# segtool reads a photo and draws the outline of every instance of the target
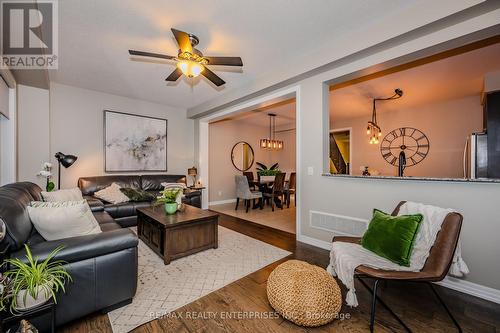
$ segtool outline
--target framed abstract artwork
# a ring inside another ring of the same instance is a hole
[[[167,171],[167,120],[163,119],[105,110],[104,111],[104,152],[105,172],[128,172],[151,171]]]

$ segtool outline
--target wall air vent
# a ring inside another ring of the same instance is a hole
[[[346,216],[316,211],[310,211],[310,226],[313,228],[322,230],[334,233],[335,235],[358,236],[362,236],[366,230],[369,222],[368,220]]]

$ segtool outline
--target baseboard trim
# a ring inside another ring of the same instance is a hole
[[[226,204],[230,203],[234,203],[236,202],[236,198],[232,199],[217,201],[209,202],[209,206],[214,205]]]
[[[317,239],[307,236],[300,234],[297,238],[298,241],[304,243],[318,247],[326,250],[330,250],[331,248],[331,243],[329,242]]]
[[[489,301],[500,304],[500,290],[478,284],[469,281],[447,276],[443,281],[436,283],[439,285],[470,295]]]
[[[500,290],[478,284],[468,281],[448,276],[442,281],[437,283],[437,284],[445,287],[451,289],[473,296],[489,301],[500,304]],[[297,240],[304,243],[321,248],[327,250],[331,250],[331,243],[303,235],[298,235]]]

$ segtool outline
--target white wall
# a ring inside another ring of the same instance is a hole
[[[31,87],[22,85],[18,85],[17,96],[18,134],[18,181],[30,181],[38,184],[45,189],[45,180],[35,175],[40,171],[42,163],[50,160],[49,133],[50,129],[49,96],[49,90]]]
[[[16,107],[17,109],[16,94],[16,89],[9,89],[9,120],[3,116],[0,116],[0,186],[6,184],[11,183],[16,181],[17,163],[16,164],[17,156],[17,144],[16,140],[17,118]]]
[[[243,120],[226,120],[210,124],[209,126],[209,202],[215,202],[236,199],[235,175],[241,175],[241,171],[238,171],[233,165],[231,159],[231,152],[234,145],[238,142],[242,141],[246,142],[253,148],[254,154],[254,163],[248,171],[252,171],[256,175],[256,161],[268,165],[272,160],[272,152],[260,149],[259,144],[260,138],[268,136],[268,128],[248,123]]]
[[[167,173],[174,174],[186,174],[188,168],[194,165],[194,121],[187,119],[185,110],[154,103],[98,92],[55,83],[51,83],[50,94],[51,98],[50,137],[50,150],[52,155],[59,151],[78,156],[78,160],[70,168],[62,170],[62,188],[74,187],[77,183],[77,179],[82,176],[89,176],[104,175],[103,130],[103,110],[109,110],[156,117],[168,119],[167,146],[168,169]],[[56,163],[53,157],[51,162]]]

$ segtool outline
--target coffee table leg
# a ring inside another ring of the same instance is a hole
[[[164,256],[164,263],[165,265],[169,265],[171,261],[169,256]]]
[[[214,247],[212,248],[217,249],[218,247],[218,217],[217,217],[214,223],[214,238],[215,242],[214,243]]]

